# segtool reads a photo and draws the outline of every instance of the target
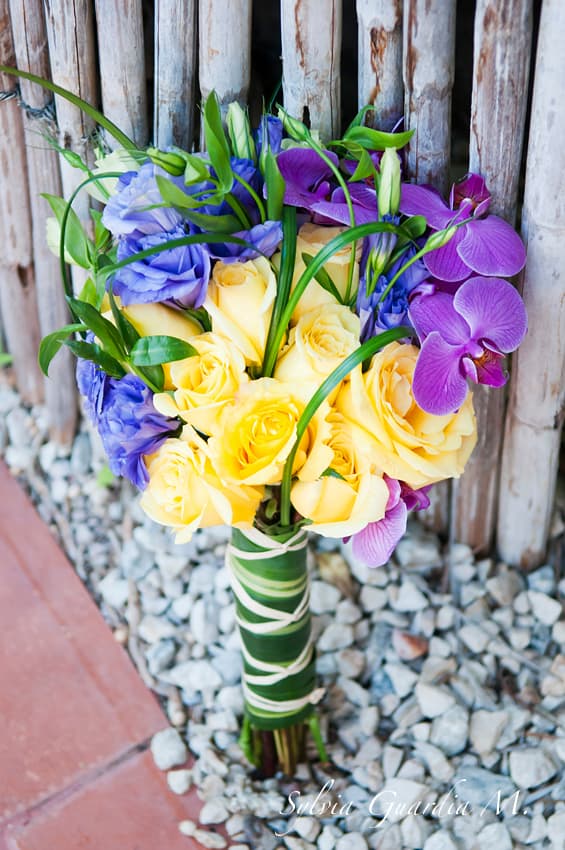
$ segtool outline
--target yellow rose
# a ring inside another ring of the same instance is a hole
[[[281,353],[273,376],[281,381],[309,384],[315,388],[359,346],[360,320],[348,307],[334,303],[321,306],[310,312],[302,315],[295,327],[291,328],[288,344]]]
[[[176,530],[176,543],[188,542],[196,528],[224,524],[250,526],[263,496],[263,489],[244,486],[224,488],[210,462],[205,443],[190,426],[183,429],[182,437],[167,439],[154,454],[146,458],[149,475],[149,483],[141,498],[141,507],[155,521]]]
[[[174,337],[192,343],[196,335],[202,334],[202,328],[198,323],[179,311],[158,303],[145,303],[141,304],[134,304],[121,308],[123,313],[141,336],[164,335]],[[163,364],[165,380],[165,389],[173,389],[170,372],[171,364]]]
[[[415,403],[412,393],[413,374],[419,350],[414,346],[393,342],[375,355],[368,370],[364,374],[359,367],[352,372],[350,380],[342,386],[336,400],[336,407],[345,416],[372,435],[377,445],[378,462],[383,472],[391,477],[404,481],[415,489],[447,478],[460,476],[476,443],[476,424],[470,392],[458,412],[443,416],[436,416],[426,413]]]
[[[257,485],[280,483],[285,462],[296,440],[296,425],[306,405],[306,399],[302,398],[298,387],[293,387],[270,378],[262,378],[241,386],[234,403],[224,407],[217,433],[207,442],[211,459],[221,479],[227,483]],[[301,478],[313,480],[319,477],[329,464],[333,453],[325,443],[329,431],[325,418],[328,410],[327,405],[323,405],[311,421],[303,438],[293,466],[293,472]]]
[[[170,364],[170,380],[174,390],[172,394],[162,393],[154,396],[154,404],[158,411],[167,416],[179,416],[185,421],[205,434],[211,434],[217,425],[220,414],[227,402],[232,401],[240,385],[250,380],[245,371],[245,360],[239,349],[230,341],[212,332],[202,334],[191,340],[191,344],[197,349],[198,355]]]
[[[338,226],[321,226],[306,222],[300,229],[298,233],[296,248],[296,258],[292,284],[293,290],[305,267],[302,257],[303,252],[313,257],[332,239],[348,228]],[[297,322],[300,317],[323,304],[336,304],[336,299],[315,280],[311,280],[303,294],[293,314],[292,323]],[[351,245],[347,245],[331,257],[323,267],[332,279],[337,289],[342,296],[346,295],[351,256]],[[359,262],[361,254],[361,243],[358,243],[353,273],[351,293],[356,291],[359,279]]]
[[[315,481],[309,482],[297,481],[291,489],[291,502],[299,513],[312,521],[309,529],[325,536],[340,537],[352,535],[364,528],[368,523],[377,521],[384,516],[389,496],[388,487],[374,461],[374,442],[366,432],[347,420],[340,413],[332,412],[328,417],[331,428],[328,444],[332,451],[331,469],[339,476],[327,475]]]
[[[269,262],[261,257],[244,263],[238,262],[230,263],[216,262],[210,282],[204,307],[211,316],[213,331],[230,340],[241,350],[248,365],[262,363],[276,289],[276,279]]]

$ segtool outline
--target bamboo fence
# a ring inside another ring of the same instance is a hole
[[[529,314],[529,336],[513,360],[509,396],[480,387],[475,392],[481,439],[464,477],[455,485],[437,487],[426,523],[481,552],[491,551],[495,534],[499,553],[510,563],[529,568],[544,561],[554,503],[565,392],[565,147],[565,111],[558,90],[565,76],[565,6],[561,0],[542,0],[537,47],[533,37],[533,0],[475,0],[472,87],[469,127],[469,169],[482,172],[492,193],[492,210],[515,224],[520,209],[522,234],[528,246],[528,262],[520,281]],[[254,39],[253,0],[0,0],[0,62],[41,74],[97,104],[137,142],[189,147],[198,142],[198,102],[215,88],[223,105],[234,99],[246,104],[257,87],[252,71]],[[456,49],[456,0],[356,0],[358,68],[342,67],[343,14],[354,6],[337,0],[280,0],[280,42],[283,102],[292,114],[307,118],[327,138],[340,131],[342,74],[357,74],[359,105],[375,104],[375,125],[390,130],[401,118],[416,131],[408,150],[407,165],[409,176],[445,191],[450,184],[452,95]],[[16,380],[23,397],[32,404],[45,399],[54,440],[69,443],[76,427],[77,405],[70,357],[61,356],[51,366],[55,380],[43,381],[35,362],[38,338],[66,320],[56,261],[45,248],[44,229],[46,210],[40,192],[71,194],[81,175],[49,150],[40,134],[55,126],[61,146],[91,157],[92,124],[77,109],[56,97],[54,103],[39,87],[0,78],[0,217],[4,235],[0,269],[0,333],[14,357]],[[531,112],[523,194],[519,189],[528,108]],[[85,221],[89,213],[86,199],[74,206]],[[534,80],[532,99],[528,97],[530,69]]]

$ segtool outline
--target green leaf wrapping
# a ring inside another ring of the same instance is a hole
[[[312,714],[314,703],[313,697],[316,684],[314,648],[311,644],[311,617],[309,605],[309,582],[306,563],[307,549],[307,536],[305,532],[296,533],[293,529],[287,534],[268,538],[284,543],[292,537],[296,540],[293,551],[267,550],[254,539],[250,539],[244,531],[234,528],[232,532],[232,544],[229,551],[229,564],[236,603],[236,610],[244,656],[243,683],[246,715],[255,728],[266,730],[282,729],[304,721]],[[249,599],[276,612],[296,612],[302,604],[303,613],[294,623],[265,632],[256,631],[270,619],[254,612],[247,603]],[[306,658],[302,669],[287,676],[283,672],[278,682],[270,684],[255,683],[253,676],[268,679],[270,674],[256,667],[252,662],[288,666],[303,654]],[[274,703],[269,708],[257,707],[254,703],[256,699],[266,699]],[[300,707],[290,709],[282,703],[293,700],[300,701]],[[248,597],[242,598],[241,588]]]
[[[130,352],[131,362],[136,366],[148,367],[185,359],[199,353],[192,345],[180,339],[165,335],[153,335],[139,338],[134,344]]]

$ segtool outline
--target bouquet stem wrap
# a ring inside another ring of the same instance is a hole
[[[246,714],[242,736],[242,745],[253,762],[261,761],[256,741],[266,742],[264,732],[273,732],[277,757],[286,772],[301,754],[304,722],[311,722],[314,707],[324,693],[316,688],[314,648],[312,644],[309,583],[307,568],[307,534],[303,530],[270,536],[256,529],[234,529],[226,556],[236,603],[236,616],[240,633],[243,658],[243,686]]]

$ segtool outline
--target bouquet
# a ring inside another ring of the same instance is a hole
[[[384,133],[363,125],[368,108],[361,110],[339,140],[326,141],[281,109],[278,116],[264,114],[255,132],[239,104],[229,105],[225,125],[214,93],[202,108],[206,152],[140,150],[103,116],[82,102],[121,146],[98,157],[94,170],[71,153],[62,151],[86,176],[71,200],[48,197],[54,216],[48,230],[61,255],[62,273],[73,322],[42,340],[39,360],[45,372],[62,343],[78,355],[77,378],[87,414],[98,429],[113,473],[128,478],[141,492],[141,506],[152,519],[171,528],[178,542],[187,542],[198,528],[226,523],[234,529],[227,556],[243,652],[245,712],[241,741],[247,757],[269,775],[279,766],[290,775],[304,752],[305,729],[309,726],[323,758],[324,750],[314,707],[324,694],[316,686],[306,559],[307,532],[351,541],[353,555],[373,568],[386,563],[405,530],[408,511],[425,508],[432,484],[461,474],[478,438],[469,381],[501,387],[506,381],[502,360],[519,345],[526,331],[526,314],[519,294],[506,278],[516,274],[526,262],[523,244],[509,224],[488,212],[490,195],[481,176],[472,173],[453,186],[448,203],[432,188],[402,182],[402,151],[412,132]],[[81,188],[100,202],[88,231],[74,214],[71,202]],[[89,277],[78,296],[73,295],[66,263],[86,268]]]

